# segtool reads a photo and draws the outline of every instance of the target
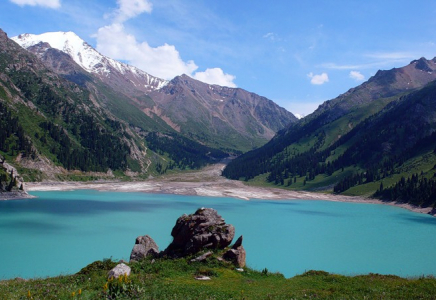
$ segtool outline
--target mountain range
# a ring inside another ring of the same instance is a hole
[[[436,196],[436,59],[419,58],[402,67],[379,71],[366,82],[323,104],[312,114],[299,119],[267,98],[240,89],[207,84],[184,75],[168,80],[160,79],[138,69],[102,55],[72,32],[57,32],[38,35],[25,34],[9,39],[5,33],[0,31],[0,162],[0,191],[21,188],[23,180],[15,175],[21,173],[25,180],[62,179],[83,179],[132,176],[144,178],[176,169],[181,170],[198,168],[231,155],[239,155],[222,172],[228,178],[249,181],[253,184],[270,185],[289,189],[306,190],[378,197],[383,199],[407,202],[420,206],[435,206]]]
[[[270,142],[259,148],[244,154],[230,163],[222,173],[229,178],[264,183],[292,189],[317,190],[353,195],[375,196],[390,200],[410,202],[415,205],[434,205],[435,199],[434,181],[436,162],[436,58],[431,60],[420,58],[403,67],[378,72],[366,82],[331,100],[325,102],[312,114],[280,131]]]
[[[67,179],[75,180],[108,177],[138,176],[143,178],[175,169],[192,169],[214,162],[230,155],[239,154],[263,145],[280,129],[297,120],[294,115],[268,99],[238,88],[230,88],[207,84],[183,75],[167,81],[148,74],[137,68],[104,56],[71,32],[58,32],[39,35],[23,34],[11,39],[0,29],[0,109],[2,117],[0,121],[0,161],[3,166],[0,170],[0,190],[21,186],[22,180]],[[5,163],[15,167],[14,172],[6,171]]]
[[[11,38],[26,49],[35,54],[52,70],[79,84],[83,81],[85,85],[97,78],[101,82],[130,99],[131,104],[135,106],[152,119],[161,120],[175,131],[188,138],[203,144],[227,151],[234,151],[238,152],[250,150],[258,147],[271,139],[278,130],[297,120],[295,116],[268,99],[241,89],[230,88],[206,84],[185,75],[179,76],[170,81],[164,80],[153,76],[134,67],[111,59],[102,55],[72,32],[52,32],[39,35],[24,34]],[[73,60],[82,70],[73,67]],[[88,74],[88,80],[84,79]],[[63,53],[54,54],[59,51]]]

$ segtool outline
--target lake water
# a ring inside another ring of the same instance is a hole
[[[88,191],[32,192],[40,198],[26,200],[0,201],[0,279],[19,277],[27,278],[51,276],[74,273],[93,261],[108,258],[128,260],[136,237],[147,234],[154,238],[162,251],[171,241],[170,233],[179,215],[194,213],[198,207],[213,207],[229,223],[236,227],[236,238],[240,235],[244,236],[243,244],[247,252],[247,265],[259,270],[279,271],[288,277],[313,269],[348,275],[365,274],[369,272],[405,276],[436,275],[436,262],[432,255],[436,247],[436,218],[394,207],[382,205],[300,200],[279,201],[261,200],[243,201],[238,199],[140,193],[123,193]]]

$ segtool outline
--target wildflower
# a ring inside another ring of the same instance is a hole
[[[72,297],[76,296],[75,295],[75,292],[74,291],[71,293]]]
[[[83,290],[79,289],[78,294],[79,295],[81,295],[82,291]]]
[[[31,299],[31,294],[30,290],[28,290],[27,297],[27,298]]]
[[[105,292],[108,288],[108,283],[106,283],[103,287],[103,288]]]

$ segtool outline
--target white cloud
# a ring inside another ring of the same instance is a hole
[[[30,5],[31,6],[41,6],[51,8],[59,8],[61,5],[60,0],[10,0],[10,2],[14,3],[20,6]]]
[[[414,54],[406,52],[379,52],[375,53],[367,54],[364,56],[377,59],[388,60],[392,60],[396,61],[399,60],[412,59],[416,57]]]
[[[413,59],[420,57],[420,55],[407,52],[379,52],[375,53],[371,53],[363,55],[365,57],[371,59],[371,61],[360,64],[356,64],[348,65],[346,64],[342,65],[330,62],[322,64],[319,67],[330,69],[339,70],[367,69],[378,68],[382,68],[394,64],[401,63],[405,63]]]
[[[364,65],[340,65],[333,63],[325,63],[321,65],[320,66],[320,67],[337,70],[341,70],[358,69],[363,68],[366,66]],[[371,66],[372,68],[372,65]]]
[[[298,113],[294,113],[294,115],[297,119],[301,119],[305,117],[304,115]]]
[[[279,40],[278,35],[272,32],[270,32],[268,33],[264,35],[263,34],[263,38],[271,40],[271,41],[275,41]]]
[[[233,75],[227,74],[225,74],[221,68],[209,68],[205,70],[207,71],[201,72],[196,72],[193,77],[194,78],[203,82],[210,84],[215,84],[223,86],[232,87],[236,87],[236,85],[233,81],[237,78]]]
[[[365,78],[365,76],[358,71],[350,71],[349,76],[351,78],[357,81],[363,81]]]
[[[194,73],[198,68],[194,61],[190,60],[185,62],[181,57],[174,45],[165,44],[161,46],[155,47],[150,46],[146,41],[140,42],[136,40],[135,36],[126,32],[123,23],[129,19],[133,18],[145,12],[151,13],[152,9],[152,3],[148,0],[117,0],[119,7],[111,16],[113,19],[113,24],[99,28],[95,36],[97,40],[96,49],[103,54],[114,59],[124,61],[154,76],[169,80],[179,75],[186,74],[198,80],[211,84],[215,84],[232,87],[237,87],[233,82],[235,76],[229,74],[225,74],[222,69],[218,68],[207,69],[203,72],[198,72]]]
[[[307,75],[311,80],[311,84],[317,85],[321,85],[327,82],[329,82],[328,74],[327,73],[323,73],[318,75],[314,75],[312,72]]]
[[[155,76],[165,79],[171,79],[177,75],[186,74],[190,74],[195,71],[198,67],[192,60],[185,62],[182,60],[179,53],[173,45],[166,44],[156,47],[152,47],[146,42],[138,42],[133,35],[126,33],[122,24],[113,24],[99,29],[97,35],[97,50],[105,55],[118,60],[123,60]]]
[[[151,13],[152,9],[152,3],[148,0],[116,0],[119,7],[115,12],[115,16],[114,21],[116,23],[122,23],[129,19],[133,18],[145,12]]]

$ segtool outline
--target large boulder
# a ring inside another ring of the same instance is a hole
[[[147,235],[143,235],[145,236],[140,236],[136,238],[135,244],[131,252],[130,259],[130,261],[138,261],[148,256],[151,256],[156,257],[159,253],[159,249],[157,245],[151,237]]]
[[[174,257],[182,257],[200,252],[205,249],[223,249],[231,243],[234,237],[235,231],[234,227],[230,224],[226,224],[223,218],[218,214],[216,210],[209,208],[199,208],[194,214],[188,215],[185,214],[179,217],[171,233],[173,240],[172,242],[163,253],[163,255]]]

